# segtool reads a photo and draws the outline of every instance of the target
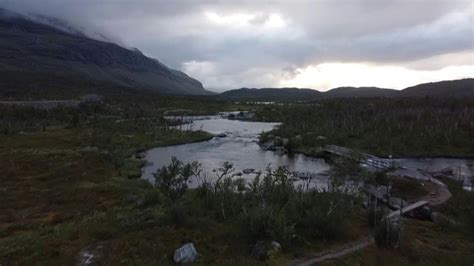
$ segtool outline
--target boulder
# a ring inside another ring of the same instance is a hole
[[[255,258],[261,261],[266,261],[264,260],[270,259],[277,255],[281,250],[281,246],[278,242],[274,241],[269,242],[265,241],[259,241],[253,247],[251,255]]]
[[[280,243],[277,242],[277,241],[273,241],[271,242],[272,250],[276,251],[280,251],[281,250],[281,246]]]
[[[98,260],[99,261],[105,257],[103,245],[99,244],[95,245],[92,245],[81,249],[77,257],[78,261],[77,265],[84,266],[89,265],[93,265],[98,264]]]
[[[198,254],[193,244],[194,243],[188,243],[179,248],[180,249],[175,250],[173,258],[175,263],[181,264],[184,263],[189,263],[193,262],[198,259]]]

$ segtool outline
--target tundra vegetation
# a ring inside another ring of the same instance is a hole
[[[263,135],[262,141],[266,141],[270,135],[278,136],[282,139],[288,139],[285,145],[289,151],[310,154],[318,154],[320,148],[327,144],[334,144],[381,156],[421,156],[426,157],[441,156],[474,156],[474,102],[470,99],[448,98],[426,98],[337,99],[298,104],[290,103],[283,105],[262,107],[257,113],[258,118],[267,121],[281,121],[283,125],[271,132]]]
[[[325,135],[327,143],[358,145],[362,148],[368,139],[343,141],[345,127],[343,113],[355,118],[355,113],[370,120],[370,112],[361,110],[391,105],[383,100],[375,101],[372,107],[362,100],[337,100],[308,105],[296,104],[265,106],[254,106],[196,98],[124,95],[104,98],[104,103],[89,103],[76,108],[59,108],[43,110],[14,106],[0,106],[0,168],[2,172],[0,187],[0,264],[75,264],[92,255],[94,260],[108,264],[138,264],[171,265],[174,249],[192,241],[201,255],[196,264],[234,265],[289,264],[295,258],[325,250],[368,235],[376,226],[370,226],[373,216],[383,216],[362,208],[360,193],[346,194],[345,182],[349,179],[362,182],[383,183],[390,179],[383,173],[376,175],[366,172],[351,161],[335,160],[331,178],[332,189],[321,191],[305,186],[294,187],[286,168],[269,169],[247,184],[236,174],[230,161],[212,173],[201,172],[199,163],[184,164],[177,158],[169,165],[158,170],[153,184],[138,178],[143,161],[136,158],[137,151],[156,146],[170,145],[208,139],[210,134],[200,131],[180,131],[162,117],[166,114],[210,114],[219,111],[256,109],[260,119],[271,120],[282,119],[283,125],[274,133],[285,137],[301,135],[301,144],[295,145],[295,150],[320,146],[302,132],[311,132],[312,136]],[[472,210],[465,206],[474,206],[472,194],[456,189],[451,200],[439,207],[439,212],[459,221],[459,226],[406,219],[399,249],[372,248],[343,259],[346,264],[408,264],[431,265],[435,262],[461,264],[472,261]],[[451,108],[431,114],[432,118],[419,119],[418,124],[410,122],[419,112],[414,111],[403,120],[394,104],[384,112],[392,119],[400,119],[402,125],[413,124],[415,128],[432,127],[432,121],[445,121],[451,111],[462,116],[450,119],[458,122],[448,146],[443,130],[436,131],[441,142],[439,151],[465,154],[472,143],[464,138],[472,133],[472,104],[464,102],[464,111],[460,111],[458,100],[425,100],[404,102],[407,108],[424,109],[419,103],[426,103],[426,117],[437,104],[447,107],[453,101]],[[282,247],[281,254],[272,254],[265,263],[250,256],[253,246],[260,241],[278,241]],[[405,182],[398,184],[414,198],[425,191]],[[384,128],[385,124],[380,117],[378,127],[365,123],[362,128],[355,128],[353,133]],[[329,118],[338,119],[333,126],[342,130],[330,131]],[[192,179],[197,180],[197,188],[188,188],[187,183]],[[324,114],[323,110],[341,111],[338,115]],[[381,153],[388,148],[378,142]],[[459,184],[450,181],[449,186],[458,188]],[[313,123],[323,124],[320,132]],[[386,131],[378,130],[383,139]],[[354,110],[338,110],[350,106]],[[455,143],[465,143],[463,148]],[[393,138],[399,137],[394,130]]]

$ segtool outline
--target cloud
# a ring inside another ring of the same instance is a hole
[[[271,0],[267,1],[233,0],[224,1],[212,0],[195,1],[143,0],[128,1],[100,0],[0,0],[1,6],[25,13],[38,13],[68,20],[72,24],[102,32],[117,39],[130,47],[137,47],[147,55],[158,59],[169,66],[180,69],[201,80],[207,88],[218,90],[231,89],[245,86],[252,87],[269,87],[290,84],[297,86],[321,85],[321,74],[307,69],[337,63],[359,66],[360,70],[385,72],[392,66],[398,75],[409,75],[411,80],[426,80],[437,76],[431,74],[444,69],[444,73],[456,74],[445,69],[463,69],[474,62],[453,55],[470,55],[474,54],[474,2],[466,0],[317,0]],[[342,67],[345,72],[332,76],[328,84],[337,84],[336,79],[352,76],[353,68]],[[294,82],[295,78],[307,72],[315,74],[305,79],[314,79],[313,82]],[[385,81],[376,82],[384,87],[392,86],[393,82],[387,75]],[[353,83],[360,82],[354,76]]]

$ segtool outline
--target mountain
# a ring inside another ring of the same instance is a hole
[[[401,95],[406,97],[417,96],[422,97],[426,96],[455,97],[474,97],[474,79],[472,78],[465,79],[446,81],[436,82],[421,84],[404,89],[401,91]]]
[[[242,88],[240,89],[232,90],[224,92],[217,96],[222,99],[233,100],[261,101],[304,101],[317,99],[321,97],[322,93],[318,91],[310,89],[286,88],[267,88],[257,89]]]
[[[122,87],[151,90],[163,93],[172,94],[206,95],[212,93],[205,90],[199,81],[188,76],[182,72],[169,68],[157,60],[146,56],[136,49],[127,49],[114,43],[90,38],[66,24],[58,22],[58,20],[42,18],[38,19],[17,14],[4,9],[0,9],[0,86],[3,78],[7,79],[10,84],[16,83],[4,73],[17,73],[19,77],[26,75],[41,76],[49,76],[48,84],[54,84],[54,77],[68,77],[87,80],[93,83],[102,83]],[[69,85],[62,80],[64,89],[68,89]],[[55,27],[50,25],[60,25]]]
[[[338,98],[357,97],[361,98],[382,97],[395,97],[398,92],[397,90],[389,89],[374,87],[338,87],[340,88],[335,88],[328,91],[324,93],[324,98]]]
[[[308,101],[317,99],[336,98],[361,98],[416,97],[474,97],[474,79],[464,79],[421,84],[401,90],[388,89],[375,87],[343,87],[335,88],[325,92],[321,92],[313,89],[284,88],[278,89],[279,88],[249,89],[245,88],[227,91],[218,95],[218,98],[230,100],[247,100],[270,101]]]
[[[312,89],[286,88],[270,88],[254,89],[243,88],[224,92],[219,95],[220,98],[231,100],[247,100],[270,101],[307,101],[325,98],[337,98],[360,97],[395,97],[398,92],[397,90],[377,88],[378,87],[341,87],[332,89],[326,92],[322,92]]]

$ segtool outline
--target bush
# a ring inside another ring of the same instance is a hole
[[[160,191],[154,190],[146,190],[142,196],[141,194],[141,196],[137,203],[137,207],[141,208],[145,208],[151,206],[156,205],[161,202],[163,201],[163,196]]]
[[[241,215],[240,221],[244,231],[247,232],[249,238],[253,242],[263,239],[269,239],[276,240],[282,243],[290,244],[295,234],[295,228],[296,224],[287,215],[285,208],[279,210],[274,206],[264,207],[266,206],[253,206],[251,209],[244,209]]]
[[[381,223],[381,221],[386,214],[386,212],[382,209],[374,209],[371,205],[369,210],[367,214],[369,226],[371,227],[375,227],[377,225]]]
[[[377,224],[374,234],[375,240],[378,246],[380,247],[389,248],[393,248],[397,246],[399,242],[399,224],[389,220],[388,225],[386,220],[383,220],[378,226]]]
[[[155,178],[155,185],[171,200],[175,200],[180,198],[186,191],[188,187],[188,182],[191,177],[199,174],[199,166],[197,162],[194,162],[190,164],[184,164],[175,157],[172,157],[172,161],[169,166],[165,166],[160,169],[154,174]]]
[[[186,193],[184,186],[186,178],[182,177],[182,163],[174,159],[171,165],[163,168],[158,173],[166,178],[156,185],[161,188],[163,192],[170,193],[171,197],[177,199],[169,205],[163,222],[170,225],[176,225],[189,227],[202,217],[213,217],[216,221],[220,220],[242,229],[242,236],[252,243],[263,240],[275,240],[287,245],[294,244],[296,239],[300,239],[304,242],[313,239],[334,240],[346,235],[348,228],[347,226],[355,212],[355,196],[346,194],[341,190],[336,190],[329,192],[321,192],[314,188],[296,188],[290,178],[290,174],[287,168],[270,169],[264,174],[258,174],[254,180],[247,184],[241,179],[235,179],[234,169],[231,163],[225,163],[222,168],[217,169],[215,181],[202,180],[198,188]]]

